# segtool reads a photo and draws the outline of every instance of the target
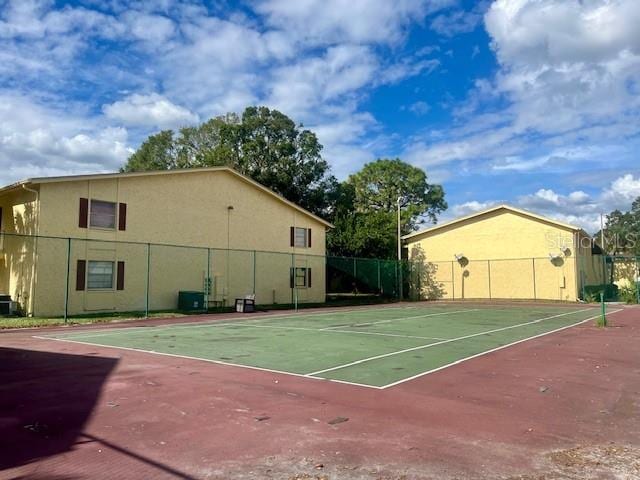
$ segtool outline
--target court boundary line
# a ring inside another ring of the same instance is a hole
[[[308,373],[307,376],[312,377],[324,373],[341,369],[392,356],[437,346],[458,341],[507,330],[533,324],[552,319],[576,313],[586,312],[596,307],[589,307],[590,308],[555,315],[531,321],[490,330],[453,338],[437,342],[405,349],[393,352],[373,356],[333,367]]]
[[[292,376],[302,378],[313,378],[314,380],[325,381],[375,389],[379,390],[383,387],[372,385],[364,384],[336,379],[332,379],[320,377],[308,377],[304,374],[260,367],[204,358],[179,354],[174,354],[166,352],[161,352],[130,347],[105,345],[97,343],[50,337],[36,336],[31,337],[43,340],[49,340],[94,346],[104,348],[121,350],[172,357],[177,358],[200,361],[226,366],[243,368],[270,373]]]
[[[439,312],[428,314],[416,316],[408,317],[401,317],[393,319],[389,319],[381,320],[373,322],[367,322],[327,327],[320,330],[324,331],[330,331],[334,329],[341,328],[355,327],[362,326],[375,325],[383,323],[388,323],[396,321],[405,320],[409,320],[437,316],[448,315],[478,311],[481,309],[468,309],[466,310],[460,310],[448,312]]]
[[[416,379],[462,363],[512,346],[532,340],[567,329],[571,328],[595,319],[601,315],[599,314],[575,323],[530,337],[523,339],[476,354],[455,361],[419,374],[379,387],[382,390],[396,386]],[[625,309],[622,308],[607,312],[607,315],[612,315]]]
[[[310,379],[373,389],[376,390],[385,390],[393,387],[462,363],[527,341],[532,340],[586,323],[599,317],[599,314],[553,330],[529,337],[476,354],[410,377],[381,386],[373,385],[315,376],[308,376],[311,374],[301,374],[273,369],[240,364],[185,355],[160,352],[129,347],[124,347],[105,345],[96,343],[44,336],[31,336],[37,339],[73,343],[83,345],[89,345],[102,348],[121,350],[165,356],[190,360],[202,361],[225,366],[235,367],[300,378]],[[566,313],[568,314],[573,313],[577,313],[589,310],[596,307],[589,308]],[[607,313],[609,315],[615,314],[625,309],[621,308]]]
[[[245,320],[258,320],[264,318],[276,319],[287,318],[294,316],[301,317],[318,316],[331,315],[342,311],[350,313],[364,311],[415,309],[420,307],[389,304],[394,306],[384,307],[366,308],[370,306],[336,307],[330,310],[323,309],[322,313],[304,313],[294,312],[281,314],[275,313],[268,313],[263,315],[245,316],[237,318],[230,318],[219,320],[193,321],[166,325],[156,325],[126,326],[127,322],[143,321],[166,320],[177,319],[183,317],[154,317],[126,320],[118,322],[112,322],[113,328],[91,328],[92,324],[81,324],[65,326],[63,325],[51,327],[52,328],[87,328],[86,331],[95,331],[96,333],[105,333],[110,331],[139,330],[153,328],[177,328],[191,326],[213,326],[219,323],[221,325],[228,325]],[[30,327],[21,330],[35,330],[42,329],[42,327]],[[200,314],[206,316],[217,315],[214,313]]]
[[[340,333],[351,334],[370,335],[394,337],[402,338],[415,339],[445,340],[445,338],[420,336],[387,333],[375,332],[344,330],[337,330],[317,329],[302,327],[294,327],[271,325],[252,325],[243,323],[235,326],[246,328],[266,328],[287,330],[316,332],[327,333]]]
[[[335,314],[335,311],[318,314],[301,315],[291,314],[284,316],[275,316],[243,317],[232,321],[213,323],[198,323],[198,322],[175,325],[160,325],[156,327],[137,327],[123,328],[103,329],[94,333],[83,334],[82,332],[69,332],[68,335],[74,335],[78,337],[91,338],[95,338],[126,333],[134,333],[140,331],[144,331],[150,328],[173,330],[184,328],[211,328],[218,327],[239,326],[254,327],[252,326],[268,327],[241,321],[249,319],[256,321],[263,319],[273,319],[278,320],[282,319],[295,318]],[[471,309],[451,312],[438,312],[425,315],[409,317],[399,317],[385,320],[380,322],[385,322],[398,321],[408,319],[413,319],[439,315],[478,311],[481,309]],[[339,325],[341,326],[327,327],[319,329],[314,329],[314,331],[331,331],[335,328],[347,328],[349,325]],[[372,325],[379,322],[363,322],[351,325]],[[358,312],[355,310],[350,310],[349,313]],[[385,309],[375,309],[378,310],[387,310]]]

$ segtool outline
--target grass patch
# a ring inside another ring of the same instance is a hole
[[[143,312],[121,312],[113,313],[91,314],[80,316],[69,317],[66,322],[62,317],[47,318],[43,317],[8,317],[0,318],[0,329],[34,328],[39,327],[66,326],[81,325],[99,323],[114,323],[138,320],[146,317]],[[163,311],[150,313],[148,318],[174,318],[186,316],[182,313],[173,311]]]

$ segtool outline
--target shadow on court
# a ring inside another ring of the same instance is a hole
[[[7,348],[0,348],[0,470],[20,466],[42,458],[70,451],[81,436],[82,430],[97,402],[103,385],[117,364],[118,359]]]

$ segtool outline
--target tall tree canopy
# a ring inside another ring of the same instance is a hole
[[[614,210],[606,216],[606,222],[604,230],[604,243],[603,247],[607,254],[617,254],[640,255],[640,196],[633,201],[630,210],[625,212],[618,210]],[[600,241],[602,232],[599,232],[596,237]]]
[[[321,155],[322,146],[313,132],[300,128],[287,116],[278,111],[263,107],[247,107],[241,116],[230,114],[214,118],[198,126],[182,128],[177,135],[169,130],[150,136],[128,160],[122,171],[134,171],[214,166],[229,166],[263,184],[286,198],[319,215],[325,216],[329,214],[331,196],[338,183],[330,173],[330,167]]]
[[[403,234],[409,233],[426,220],[435,222],[438,214],[448,208],[441,185],[429,184],[425,172],[398,159],[380,159],[364,166],[362,170],[352,175],[339,187],[332,220],[337,228],[328,235],[328,246],[330,252],[337,255],[370,257],[395,258],[397,249],[397,202],[400,197],[401,215],[401,230]]]

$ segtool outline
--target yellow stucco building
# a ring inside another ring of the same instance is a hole
[[[151,172],[122,173],[29,179],[0,189],[0,293],[9,293],[20,305],[24,314],[42,316],[62,315],[66,309],[70,315],[107,311],[164,310],[177,308],[178,291],[206,291],[209,303],[215,305],[232,305],[235,298],[254,294],[258,304],[302,302],[323,302],[325,298],[325,234],[330,224],[230,168],[213,168]]]
[[[423,265],[422,289],[425,296],[433,298],[458,299],[537,299],[575,301],[579,298],[583,286],[603,283],[602,258],[589,235],[580,228],[550,219],[506,205],[496,207],[410,234],[403,237],[410,259]]]

